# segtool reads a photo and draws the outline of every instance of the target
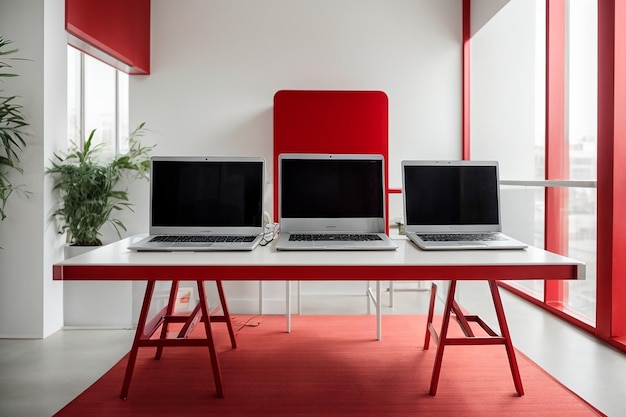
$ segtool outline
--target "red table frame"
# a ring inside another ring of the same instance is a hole
[[[445,347],[451,345],[503,344],[506,348],[516,390],[519,395],[523,395],[523,388],[497,285],[496,280],[523,280],[538,279],[561,280],[584,279],[585,271],[584,263],[532,247],[519,251],[484,251],[433,253],[420,251],[405,240],[397,240],[398,251],[369,252],[366,257],[357,252],[278,252],[272,247],[262,247],[247,253],[147,254],[126,251],[130,238],[123,240],[54,265],[53,280],[118,280],[147,281],[147,287],[123,384],[121,398],[127,397],[139,347],[157,347],[155,359],[159,359],[165,346],[199,346],[208,348],[212,366],[217,395],[223,397],[224,393],[218,357],[215,349],[211,326],[213,322],[224,322],[228,327],[232,347],[236,349],[236,342],[222,285],[225,280],[241,281],[338,280],[450,281],[440,335],[432,324],[436,287],[432,290],[424,348],[428,349],[431,336],[438,344],[429,393],[435,396]],[[476,316],[465,315],[454,300],[457,280],[488,281],[502,335],[498,335]],[[197,283],[200,302],[194,311],[186,316],[175,315],[173,309],[179,281],[193,281]],[[147,316],[156,281],[173,281],[167,306],[149,323]],[[207,280],[216,282],[223,314],[214,316],[208,309],[204,284]],[[466,337],[462,338],[451,338],[446,335],[452,314],[457,319]],[[205,327],[205,338],[187,338],[193,327],[202,321]],[[183,323],[182,328],[174,339],[167,336],[169,323]],[[475,335],[469,325],[471,321],[478,323],[487,333],[486,337]],[[155,339],[154,334],[160,327],[162,332]]]
[[[436,395],[443,357],[444,350],[447,345],[492,345],[501,344],[505,346],[515,388],[519,396],[525,395],[515,354],[496,280],[489,280],[488,282],[501,335],[497,333],[478,316],[464,313],[454,298],[457,284],[457,280],[451,280],[443,313],[441,329],[438,333],[433,324],[434,310],[437,288],[436,284],[432,283],[429,310],[427,319],[424,349],[428,350],[431,336],[437,345],[437,349],[430,387],[430,395]],[[465,337],[447,337],[451,316],[455,317]],[[468,322],[476,322],[487,335],[477,336]]]
[[[221,371],[212,333],[212,322],[222,322],[226,323],[230,337],[231,345],[234,350],[237,346],[235,335],[221,281],[216,281],[222,311],[222,315],[212,314],[208,306],[204,280],[196,281],[200,301],[189,315],[174,315],[174,307],[180,281],[173,281],[168,299],[168,304],[149,322],[147,321],[155,285],[155,281],[148,281],[133,343],[130,352],[120,396],[123,400],[127,398],[139,348],[144,347],[156,347],[155,360],[160,360],[164,347],[179,346],[206,346],[209,351],[216,391],[218,397],[224,397]],[[205,333],[205,338],[187,338],[199,322],[204,323]],[[168,338],[169,323],[184,323],[175,338]],[[152,337],[160,327],[161,331],[158,338]]]

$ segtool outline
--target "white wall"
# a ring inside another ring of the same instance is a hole
[[[543,107],[545,68],[542,60],[545,49],[545,38],[541,39],[538,25],[545,25],[545,21],[539,20],[545,5],[543,1],[533,0],[510,0],[505,4],[501,1],[480,0],[472,2],[472,15],[481,16],[480,22],[473,23],[473,35],[470,43],[471,59],[471,159],[494,159],[500,161],[501,179],[535,179],[535,143],[544,137]],[[487,22],[483,16],[495,12]],[[494,10],[494,3],[499,7]]]
[[[131,126],[144,120],[153,132],[148,138],[158,144],[154,154],[261,155],[267,160],[266,210],[272,211],[272,116],[273,94],[282,89],[382,90],[389,96],[389,161],[390,187],[401,188],[400,161],[406,158],[460,158],[461,70],[461,0],[397,0],[386,2],[375,0],[211,0],[152,0],[151,72],[150,76],[132,76],[130,83],[130,104]],[[230,307],[248,305],[256,309],[258,283],[227,286]],[[266,283],[264,290],[272,311],[272,299],[282,309],[285,283]],[[133,200],[137,213],[147,213],[148,185],[134,184]],[[147,216],[128,216],[129,233],[147,232]],[[401,215],[401,206],[392,202],[390,218]],[[355,292],[364,293],[364,284],[352,284]],[[323,289],[333,288],[329,282]]]
[[[63,0],[0,0],[0,34],[14,42],[14,46],[19,48],[19,57],[29,59],[25,61],[13,61],[14,69],[21,76],[6,81],[2,86],[6,93],[19,95],[27,119],[30,124],[28,128],[27,146],[21,156],[24,175],[12,177],[15,184],[24,184],[25,188],[32,193],[29,199],[16,195],[11,198],[6,209],[8,218],[0,223],[0,284],[0,337],[33,338],[45,337],[62,327],[62,283],[52,281],[52,264],[61,259],[62,251],[60,241],[48,223],[51,200],[48,183],[43,174],[44,167],[55,148],[65,140],[66,112],[65,52],[66,36],[63,29],[64,5]]]
[[[153,133],[145,138],[157,144],[156,154],[228,154],[263,155],[268,161],[267,178],[272,179],[272,94],[281,89],[373,89],[385,91],[389,97],[390,187],[401,187],[399,164],[402,158],[458,158],[460,154],[460,80],[461,2],[457,0],[396,0],[388,3],[375,0],[237,0],[152,0],[152,75],[131,77],[131,120],[133,125],[145,120]],[[6,87],[24,98],[25,113],[30,123],[27,149],[22,156],[26,173],[18,178],[33,194],[29,199],[13,198],[6,209],[9,217],[0,227],[0,321],[0,337],[44,337],[62,327],[62,283],[51,281],[52,264],[62,259],[63,239],[57,235],[49,219],[53,207],[49,179],[42,174],[53,152],[65,148],[66,92],[66,37],[63,28],[64,1],[60,0],[0,0],[0,28],[2,35],[15,41],[26,60],[15,64],[21,76]],[[128,235],[147,231],[148,183],[134,183],[131,188],[131,201],[135,203],[136,214],[126,213],[121,217],[128,227]],[[258,283],[244,283],[226,288],[233,303],[247,309],[257,305]],[[284,303],[284,283],[266,283],[264,290],[270,305]],[[392,201],[392,218],[402,213],[399,204]],[[137,299],[141,298],[142,283],[133,283]],[[268,182],[267,210],[271,212],[271,186]],[[105,230],[105,240],[117,238]],[[354,291],[363,292],[360,283]]]

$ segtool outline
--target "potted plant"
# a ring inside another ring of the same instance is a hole
[[[0,220],[4,220],[6,217],[5,209],[7,201],[14,191],[18,190],[21,188],[12,184],[10,174],[14,171],[21,173],[23,172],[19,164],[19,153],[22,151],[26,144],[23,138],[25,134],[23,130],[28,124],[22,112],[24,107],[16,103],[17,96],[5,96],[0,89]],[[0,58],[16,53],[18,49],[7,49],[7,46],[13,42],[6,40],[0,35]],[[18,75],[5,70],[12,67],[4,60],[0,60],[0,81],[8,77],[14,77]]]
[[[67,243],[76,246],[97,246],[102,245],[100,229],[108,222],[113,227],[121,239],[120,229],[127,230],[123,222],[114,216],[115,213],[126,208],[133,211],[128,198],[127,188],[122,188],[122,179],[125,179],[127,184],[136,179],[147,179],[150,168],[150,154],[154,146],[143,146],[138,139],[144,132],[144,123],[142,123],[129,135],[129,151],[107,159],[102,154],[105,143],[92,144],[96,129],[91,131],[87,139],[81,147],[73,143],[68,153],[63,155],[55,154],[50,166],[45,172],[54,178],[54,190],[58,192],[60,198],[59,207],[52,213],[58,223],[59,233],[67,233]]]

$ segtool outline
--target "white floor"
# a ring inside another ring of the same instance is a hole
[[[43,340],[0,340],[0,417],[49,417],[74,398],[117,362],[130,348],[134,332],[127,330],[63,330]],[[626,354],[598,342],[590,336],[505,291],[501,291],[505,310],[515,346],[571,389],[607,415],[613,417],[626,416]],[[363,314],[367,312],[367,302],[364,296],[319,297],[307,296],[302,299],[302,314]],[[388,292],[383,295],[383,314],[426,314],[429,295],[427,291],[409,291],[418,284],[396,284],[393,308],[389,307]],[[495,317],[488,287],[483,283],[462,282],[457,291],[459,303],[472,313],[478,314],[495,328]]]

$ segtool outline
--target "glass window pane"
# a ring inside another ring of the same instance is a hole
[[[583,180],[596,179],[597,131],[597,0],[577,0],[568,2],[567,10],[568,26],[566,43],[567,53],[566,71],[567,75],[567,85],[566,110],[567,114],[566,131],[569,142],[570,164],[570,179]]]
[[[582,180],[593,180],[597,178],[597,18],[597,0],[576,0],[567,2],[566,63],[567,80],[566,87],[566,136],[569,142],[569,174],[571,179]],[[587,279],[583,281],[565,283],[568,289],[563,303],[573,314],[592,324],[595,323],[596,291],[596,190],[591,188],[572,188],[569,194],[568,220],[569,228],[568,255],[587,263]]]
[[[565,301],[565,306],[577,316],[590,324],[595,324],[596,300],[596,207],[596,190],[592,188],[571,188],[570,193],[570,203],[568,220],[569,224],[569,237],[568,256],[586,263],[586,279],[579,281],[567,281],[568,295]]]
[[[118,152],[122,153],[128,151],[128,144],[127,139],[130,132],[129,119],[129,78],[128,74],[118,71],[118,136]]]
[[[78,144],[82,143],[93,129],[97,129],[92,143],[106,143],[105,152],[109,153],[118,152],[125,152],[128,148],[127,139],[129,132],[129,76],[87,55],[68,45],[68,146],[73,142]]]
[[[510,0],[472,35],[472,118],[471,145],[472,159],[495,159],[500,161],[502,180],[545,180],[546,74],[546,0]],[[549,140],[565,140],[564,155],[554,158],[551,163],[565,161],[567,170],[561,179],[582,180],[596,180],[597,173],[597,0],[566,0],[565,17],[566,24],[565,83],[565,107],[564,138],[554,136]],[[588,322],[595,321],[596,287],[596,188],[573,187],[568,189],[563,207],[551,208],[566,217],[562,223],[566,255],[585,262],[587,266],[587,281],[565,281],[562,304],[564,311]],[[501,189],[503,231],[537,247],[544,248],[546,215],[545,186],[511,186]],[[544,299],[544,280],[532,281],[517,281],[511,284],[541,301]],[[489,12],[487,3],[476,2],[477,12]],[[548,225],[555,233],[560,232],[555,225]]]
[[[85,55],[85,72],[84,117],[85,135],[87,136],[93,129],[97,129],[92,143],[103,142],[107,144],[106,149],[110,152],[115,152],[116,136],[116,83],[115,76],[116,70],[112,67],[97,60],[89,56]]]
[[[68,45],[67,64],[67,74],[68,126],[68,147],[71,142],[80,143],[81,137],[81,52]]]
[[[503,186],[501,190],[503,231],[511,236],[538,248],[544,248],[544,239],[545,198],[544,187]],[[520,280],[511,283],[515,286],[529,295],[539,300],[543,300],[544,280]]]

